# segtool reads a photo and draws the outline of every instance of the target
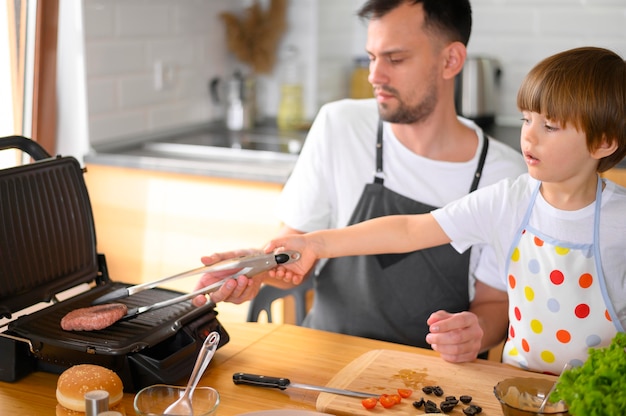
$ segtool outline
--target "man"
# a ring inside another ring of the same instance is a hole
[[[281,234],[307,232],[319,229],[339,227],[383,215],[428,212],[462,196],[475,189],[525,172],[522,156],[503,144],[486,138],[474,123],[457,117],[454,102],[454,81],[464,64],[471,27],[471,8],[468,0],[368,0],[358,13],[360,17],[369,19],[366,48],[370,58],[370,82],[374,89],[375,100],[344,100],[323,106],[313,124],[296,166],[279,199],[278,214],[284,225]],[[477,247],[462,255],[447,246],[400,255],[367,256],[330,259],[307,277],[315,279],[314,304],[303,325],[310,327],[435,349],[446,361],[457,362],[470,361],[502,340],[507,329],[507,295],[503,288],[498,289],[494,253],[488,246]],[[258,291],[264,275],[250,279],[242,277],[225,285],[211,297],[216,302],[226,300],[237,303],[251,299]],[[208,264],[235,253],[223,253],[202,259]],[[198,286],[210,284],[215,279],[205,275]],[[267,283],[276,284],[276,279],[267,279]]]

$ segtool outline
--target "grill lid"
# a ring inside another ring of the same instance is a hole
[[[83,172],[77,160],[71,157],[58,157],[34,162],[26,165],[0,170],[0,279],[0,317],[10,318],[13,313],[40,302],[48,302],[58,293],[83,283],[94,281],[98,276],[98,258],[96,250],[95,228],[88,193],[82,176]],[[0,138],[0,150],[4,147]]]

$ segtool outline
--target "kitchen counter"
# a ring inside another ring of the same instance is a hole
[[[118,141],[104,144],[94,145],[93,151],[84,156],[85,163],[103,165],[225,178],[240,179],[283,184],[291,173],[306,136],[306,131],[281,132],[271,124],[259,126],[252,131],[231,132],[216,123],[197,125]]]

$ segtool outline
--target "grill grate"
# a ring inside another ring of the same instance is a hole
[[[154,345],[175,333],[188,321],[205,312],[204,308],[195,307],[189,300],[163,308],[149,311],[128,320],[121,320],[109,327],[99,331],[64,331],[59,324],[63,316],[75,309],[88,307],[95,298],[103,294],[103,288],[107,292],[126,285],[115,284],[93,289],[80,295],[30,315],[22,317],[11,323],[10,330],[14,333],[30,340],[35,346],[48,344],[73,350],[110,354],[124,354],[141,350]],[[131,308],[151,304],[167,300],[179,295],[179,292],[154,287],[119,301]]]

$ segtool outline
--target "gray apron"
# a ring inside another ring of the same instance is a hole
[[[469,310],[469,294],[468,283],[470,250],[460,255],[450,244],[429,249],[416,251],[411,253],[345,257],[330,259],[315,278],[315,294],[312,308],[302,325],[312,328],[428,348],[425,338],[428,332],[426,321],[430,314],[438,310],[445,310],[452,313]],[[353,224],[377,217],[398,214],[412,214],[427,213],[436,208],[407,198],[384,187],[382,159],[382,122],[379,122],[377,138],[376,173],[373,183],[367,184],[348,224]],[[486,136],[470,192],[477,188],[488,149],[488,140]]]

